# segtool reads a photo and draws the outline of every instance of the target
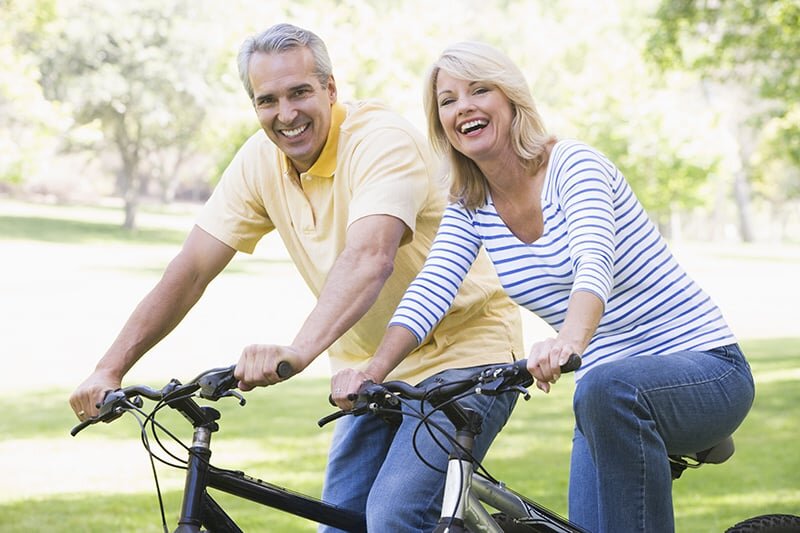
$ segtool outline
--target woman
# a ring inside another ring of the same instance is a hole
[[[679,266],[619,170],[597,150],[576,140],[557,140],[546,133],[522,73],[505,55],[485,44],[469,42],[448,47],[434,64],[427,79],[425,101],[430,139],[451,160],[451,203],[447,209],[425,265],[399,305],[373,362],[364,372],[345,371],[335,376],[331,387],[344,390],[334,396],[341,407],[347,407],[346,394],[356,391],[362,379],[380,380],[431,331],[447,309],[480,247],[485,247],[510,298],[548,322],[558,335],[533,344],[527,364],[539,388],[547,393],[560,376],[559,368],[573,352],[583,355],[573,403],[576,422],[570,470],[569,513],[572,520],[593,532],[673,531],[669,454],[693,453],[716,444],[737,429],[752,405],[754,390],[750,368],[716,305]]]

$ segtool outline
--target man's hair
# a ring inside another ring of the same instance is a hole
[[[526,167],[535,172],[548,160],[547,145],[555,139],[546,132],[542,119],[537,110],[526,80],[519,68],[505,54],[485,43],[469,41],[453,44],[445,49],[431,67],[426,78],[423,100],[428,124],[428,136],[435,149],[441,154],[449,156],[451,179],[450,193],[451,200],[458,202],[468,209],[475,209],[485,204],[487,199],[487,184],[484,176],[476,164],[468,157],[455,150],[448,140],[438,115],[437,78],[440,71],[462,80],[483,82],[496,87],[509,99],[512,109],[511,138],[515,152]]]
[[[281,23],[273,26],[259,34],[248,37],[242,44],[239,51],[237,61],[240,78],[249,97],[253,101],[254,93],[249,76],[249,65],[252,55],[257,52],[270,53],[282,53],[296,48],[307,47],[311,52],[314,59],[315,68],[314,72],[323,87],[326,86],[332,73],[331,61],[325,44],[320,37],[310,31],[285,23]]]

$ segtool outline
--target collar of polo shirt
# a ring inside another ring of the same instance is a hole
[[[318,158],[308,171],[303,174],[326,178],[332,178],[334,174],[337,162],[337,151],[340,128],[346,117],[346,110],[345,106],[336,101],[332,106],[331,111],[331,123],[329,132],[324,146]],[[292,169],[292,164],[288,158],[284,153],[285,168]]]

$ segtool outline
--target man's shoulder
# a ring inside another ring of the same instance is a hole
[[[384,128],[394,128],[407,131],[415,136],[419,133],[413,125],[401,115],[379,100],[359,100],[361,101],[348,102],[344,104],[347,110],[347,116],[342,125],[342,130],[352,134],[357,134],[362,131],[369,132]]]

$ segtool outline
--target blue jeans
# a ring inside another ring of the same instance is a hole
[[[577,385],[573,403],[576,424],[571,461],[569,492],[569,515],[571,520],[594,533],[673,532],[674,528],[671,488],[671,472],[667,456],[693,453],[709,448],[733,433],[748,413],[754,398],[754,385],[749,366],[738,346],[734,344],[703,352],[681,352],[667,355],[634,357],[602,365],[586,373]]]
[[[417,451],[429,464],[446,471],[449,448],[448,441],[437,432],[436,437],[445,449],[441,448],[423,426],[418,432],[419,420],[411,416],[403,416],[400,426],[391,426],[374,415],[340,418],[334,431],[323,490],[322,499],[339,506],[366,513],[368,532],[431,532],[440,518],[445,475],[426,466],[417,456]],[[481,432],[475,439],[474,456],[480,460],[484,457],[491,443],[507,421],[516,402],[517,394],[509,393],[498,396],[473,395],[461,400],[461,404],[482,414],[484,418]],[[420,387],[441,380],[448,381],[470,376],[481,367],[446,370],[421,382]],[[447,429],[448,435],[455,436],[454,427],[440,411],[430,419]],[[320,525],[319,532],[331,533],[339,530]],[[421,402],[412,401],[413,407],[419,411]],[[425,402],[425,413],[430,412],[431,406]]]

